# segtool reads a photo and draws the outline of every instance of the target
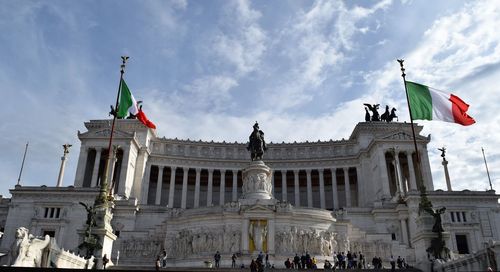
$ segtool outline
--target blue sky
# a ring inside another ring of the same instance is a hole
[[[397,58],[404,58],[409,79],[452,92],[470,104],[469,113],[478,123],[469,127],[440,122],[417,121],[424,126],[423,135],[431,134],[432,140],[428,148],[436,188],[446,188],[438,148],[446,145],[453,189],[485,190],[488,184],[481,152],[484,146],[495,189],[500,185],[500,119],[497,106],[500,93],[497,82],[500,77],[500,36],[497,29],[500,24],[500,3],[495,1],[241,1],[0,1],[0,91],[4,101],[0,111],[4,119],[0,124],[0,194],[7,196],[16,182],[26,141],[31,142],[22,179],[22,185],[56,185],[63,143],[73,144],[68,160],[64,184],[73,184],[79,150],[77,131],[85,131],[83,121],[108,118],[109,105],[114,103],[119,77],[120,55],[131,56],[124,78],[136,98],[144,101],[144,110],[158,127],[158,135],[172,138],[246,142],[254,121],[258,120],[269,141],[277,142],[310,141],[348,138],[356,123],[364,120],[363,103],[377,103],[397,107],[400,121],[409,120]]]

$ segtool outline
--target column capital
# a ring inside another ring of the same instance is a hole
[[[287,170],[281,169],[283,170],[280,170],[281,173],[283,174],[281,175],[286,174]]]
[[[306,173],[309,174],[311,173],[312,169],[305,169]]]
[[[201,173],[202,169],[200,168],[195,168],[195,172],[198,174],[199,173]]]
[[[237,175],[237,174],[239,170],[232,170],[233,175]]]
[[[343,167],[343,169],[345,172],[349,172],[348,171],[350,167]]]
[[[188,167],[183,167],[183,170],[185,173],[189,171],[190,168]]]
[[[213,173],[215,169],[213,168],[207,168],[207,170],[209,173]]]
[[[165,167],[165,165],[157,165],[159,169],[163,170]]]
[[[174,171],[178,168],[175,166],[170,166],[171,170]]]
[[[293,171],[295,175],[298,175],[300,170],[298,170],[294,169]]]
[[[219,170],[221,174],[221,175],[225,175],[227,170],[225,169],[219,169]]]
[[[320,168],[316,170],[320,173],[324,173],[325,168],[324,170],[324,168]]]

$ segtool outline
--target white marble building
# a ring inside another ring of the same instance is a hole
[[[334,251],[362,251],[369,260],[376,255],[386,260],[391,255],[404,257],[410,263],[414,263],[425,254],[420,247],[417,222],[419,197],[418,189],[422,184],[426,186],[429,198],[435,207],[446,206],[443,223],[448,238],[447,245],[455,254],[471,254],[483,249],[487,243],[500,240],[500,219],[498,197],[494,191],[434,191],[432,176],[426,147],[431,138],[419,135],[417,140],[421,161],[419,170],[414,150],[410,124],[374,122],[357,124],[349,138],[336,141],[291,143],[269,143],[263,162],[270,168],[269,176],[272,190],[268,199],[243,199],[243,172],[251,163],[245,143],[208,142],[162,138],[136,120],[117,120],[114,143],[120,146],[114,172],[114,191],[115,197],[112,224],[116,240],[108,251],[114,262],[119,255],[119,264],[125,266],[152,266],[161,249],[167,249],[169,266],[203,266],[203,260],[211,260],[216,250],[222,252],[222,266],[229,266],[232,253],[240,253],[240,260],[248,265],[249,259],[260,251],[269,251],[271,262],[280,268],[286,258],[307,251],[321,260],[330,258]],[[103,172],[110,127],[108,120],[93,120],[85,123],[87,131],[78,133],[81,144],[74,186],[64,187],[36,187],[18,186],[11,190],[12,198],[0,201],[0,224],[5,234],[2,239],[0,250],[7,253],[14,239],[15,228],[24,226],[37,235],[48,234],[55,237],[62,248],[76,250],[85,227],[86,212],[77,202],[93,203]],[[435,171],[441,171],[440,166],[433,166]],[[423,127],[416,127],[417,134]]]

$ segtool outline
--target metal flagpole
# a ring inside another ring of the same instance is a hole
[[[404,60],[403,59],[399,59],[397,60],[399,63],[401,68],[402,76],[405,88],[407,103],[409,111],[411,126],[413,139],[417,162],[420,171],[420,160],[417,146],[415,134],[413,121],[410,103],[407,89],[405,75],[406,77],[405,70],[403,64]]]
[[[106,163],[103,182],[100,187],[100,192],[95,202],[95,204],[101,205],[107,203],[107,199],[112,200],[112,189],[110,186],[108,189],[108,180],[109,178],[108,173],[110,168],[112,152],[112,144],[115,122],[117,117],[119,96],[120,96],[121,83],[123,79],[123,76],[126,63],[129,58],[128,56],[121,56],[122,62],[120,73],[120,77],[118,89],[115,106],[115,114],[113,115],[113,119],[112,123],[110,136],[108,146],[108,155],[106,159]]]
[[[17,181],[17,185],[20,185],[20,182],[23,169],[25,161],[26,156],[29,143],[29,140],[26,144],[24,153],[22,163],[20,170],[19,176]]]
[[[491,179],[490,176],[488,167],[487,162],[485,156],[484,150],[482,146],[481,148],[482,152],[485,165],[486,169],[489,182],[490,188],[490,190],[493,190],[492,185]]]

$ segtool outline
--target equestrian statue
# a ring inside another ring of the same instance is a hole
[[[257,122],[256,122],[253,127],[253,131],[249,137],[249,143],[247,147],[247,148],[251,153],[251,160],[253,161],[258,160],[262,160],[264,152],[267,150],[266,144],[264,138],[264,133],[263,131],[259,129],[259,126]]]

